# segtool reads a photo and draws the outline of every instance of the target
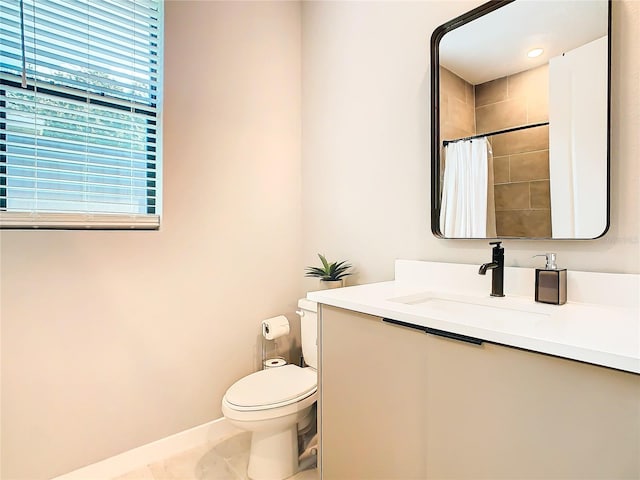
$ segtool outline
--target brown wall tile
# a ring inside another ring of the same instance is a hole
[[[469,105],[471,105],[475,108],[476,104],[475,89],[473,85],[465,81],[465,85],[466,101]]]
[[[461,78],[445,68],[441,67],[439,68],[440,75],[440,88],[441,92],[446,91],[449,97],[454,97],[466,102],[467,97],[466,90],[466,82]]]
[[[492,136],[491,140],[494,154],[499,156],[503,155],[548,149],[549,136],[548,131],[548,126],[542,126],[499,135]]]
[[[449,140],[467,137],[473,135],[474,133],[460,128],[454,125],[442,125],[440,134],[442,140]]]
[[[521,183],[517,183],[499,184],[494,186],[495,204],[497,210],[517,210],[530,208],[529,182],[523,182]]]
[[[525,216],[524,211],[517,211],[496,211],[496,229],[498,237],[519,237],[526,236]]]
[[[527,123],[548,122],[549,118],[548,111],[548,95],[544,96],[540,95],[532,96],[527,98]]]
[[[494,175],[494,184],[507,183],[509,182],[509,156],[503,156],[499,157],[493,157]]]
[[[543,180],[541,181],[536,181],[530,182],[530,197],[531,207],[534,209],[550,209],[550,184],[548,180]]]
[[[548,63],[538,67],[514,74],[507,77],[508,85],[508,98],[523,97],[528,97],[533,95],[540,96],[538,95],[548,96]]]
[[[551,238],[551,233],[550,210],[546,209],[540,210],[528,210],[496,211],[496,227],[498,236],[503,237]]]
[[[527,114],[526,103],[518,99],[513,99],[491,104],[476,108],[476,127],[478,133],[485,133],[526,124]]]
[[[441,140],[451,140],[474,135],[476,133],[475,122],[474,93],[473,95],[473,86],[448,70],[441,67],[440,70],[441,77],[440,100],[440,132]]]
[[[475,88],[475,104],[476,108],[482,106],[506,100],[507,98],[507,77],[503,77],[485,83],[476,85]]]
[[[531,210],[527,213],[525,222],[526,228],[526,236],[534,238],[545,238],[551,237],[551,224],[550,209],[541,209],[539,210]]]
[[[471,132],[475,132],[475,120],[474,109],[469,105],[459,99],[450,97],[448,103],[447,120],[453,124],[464,130]]]
[[[549,179],[549,155],[548,150],[541,150],[539,151],[529,152],[518,154],[510,155],[510,181],[514,182]]]

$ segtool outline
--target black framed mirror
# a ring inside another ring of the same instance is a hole
[[[610,168],[610,104],[611,0],[559,0],[551,2],[524,0],[500,0],[486,3],[438,27],[431,37],[431,220],[433,234],[441,238],[594,239],[603,236],[609,228]]]

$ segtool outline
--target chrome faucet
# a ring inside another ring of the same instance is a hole
[[[492,283],[491,296],[500,297],[504,297],[503,289],[504,277],[504,249],[501,245],[500,241],[495,242],[490,242],[490,245],[494,245],[492,252],[492,262],[481,265],[479,269],[479,275],[485,275],[488,269],[492,270]]]

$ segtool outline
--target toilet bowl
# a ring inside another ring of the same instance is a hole
[[[283,480],[295,474],[298,470],[298,432],[307,428],[311,423],[316,421],[314,405],[317,398],[317,323],[315,303],[302,298],[298,303],[300,309],[297,313],[301,316],[301,327],[303,354],[305,361],[309,366],[301,367],[291,364],[255,372],[235,382],[227,391],[222,402],[222,412],[229,422],[241,429],[252,432],[248,471],[248,475],[251,480]]]
[[[252,480],[281,480],[296,474],[298,466],[298,430],[306,427],[313,420],[312,407],[317,397],[317,374],[311,367],[303,368],[293,365],[259,371],[243,378],[230,387],[224,397],[222,405],[223,415],[234,425],[252,433],[248,474]]]

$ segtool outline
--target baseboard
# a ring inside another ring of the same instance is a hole
[[[223,418],[215,420],[122,453],[104,460],[56,477],[51,480],[109,480],[150,464],[203,444],[215,442],[240,431]]]

